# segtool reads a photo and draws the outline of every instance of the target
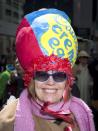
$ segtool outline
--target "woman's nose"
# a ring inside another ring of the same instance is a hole
[[[49,85],[53,85],[55,82],[52,76],[49,76],[48,80],[47,81],[48,86]]]

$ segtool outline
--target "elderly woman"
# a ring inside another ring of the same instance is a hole
[[[88,68],[88,62],[90,57],[88,53],[86,51],[82,50],[81,50],[78,55],[79,64],[75,65],[74,68],[74,72],[75,76],[77,79],[76,83],[80,91],[80,97],[84,102],[90,106],[91,106],[91,96],[93,84],[93,81]]]
[[[42,130],[49,131],[95,131],[92,112],[86,104],[82,100],[71,95],[71,89],[74,79],[72,73],[72,67],[75,62],[77,54],[77,41],[76,36],[70,24],[70,20],[68,16],[63,12],[59,10],[55,9],[45,9],[43,10],[36,11],[26,15],[22,20],[17,30],[16,37],[16,53],[20,63],[25,72],[24,79],[25,85],[26,87],[19,97],[19,99],[12,102],[5,106],[3,110],[0,113],[0,131],[44,131]]]

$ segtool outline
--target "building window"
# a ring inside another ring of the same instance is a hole
[[[11,5],[11,0],[6,0],[6,4]]]
[[[2,11],[2,6],[0,4],[0,9],[1,9],[0,14],[0,18],[1,20],[3,16]]]
[[[19,3],[17,1],[13,1],[13,5],[17,10],[19,7]]]
[[[16,12],[13,13],[14,18],[18,19],[19,18],[19,14]]]
[[[11,10],[7,9],[5,10],[6,16],[11,16]]]
[[[4,54],[3,53],[3,46],[4,44],[3,37],[4,36],[0,35],[0,55]]]

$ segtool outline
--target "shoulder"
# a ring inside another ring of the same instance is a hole
[[[91,130],[89,131],[95,131],[95,129],[93,115],[92,111],[88,105],[82,100],[80,98],[72,97],[70,108],[71,112],[73,113],[81,128],[82,130],[83,126],[86,131],[87,129],[87,128]]]
[[[76,105],[84,109],[85,110],[90,110],[90,107],[80,98],[79,98],[72,96],[71,103],[72,104]]]
[[[76,110],[75,112],[85,113],[83,114],[88,117],[89,115],[89,117],[93,117],[92,110],[90,108],[82,99],[72,96],[71,105],[70,109],[71,107],[73,111]],[[82,115],[82,114],[81,113],[81,115]]]
[[[5,130],[10,131],[9,128],[10,130],[13,126],[12,125],[14,121],[15,117],[15,113],[18,100],[17,99],[15,100],[14,101],[9,103],[9,104],[4,106],[4,107],[0,112],[0,131],[5,131],[3,130],[7,131]]]

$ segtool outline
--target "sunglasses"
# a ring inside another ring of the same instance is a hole
[[[43,82],[48,80],[51,75],[53,79],[55,82],[62,82],[66,80],[66,74],[63,72],[56,72],[52,74],[50,74],[44,71],[36,71],[34,77],[34,79],[39,81]]]

